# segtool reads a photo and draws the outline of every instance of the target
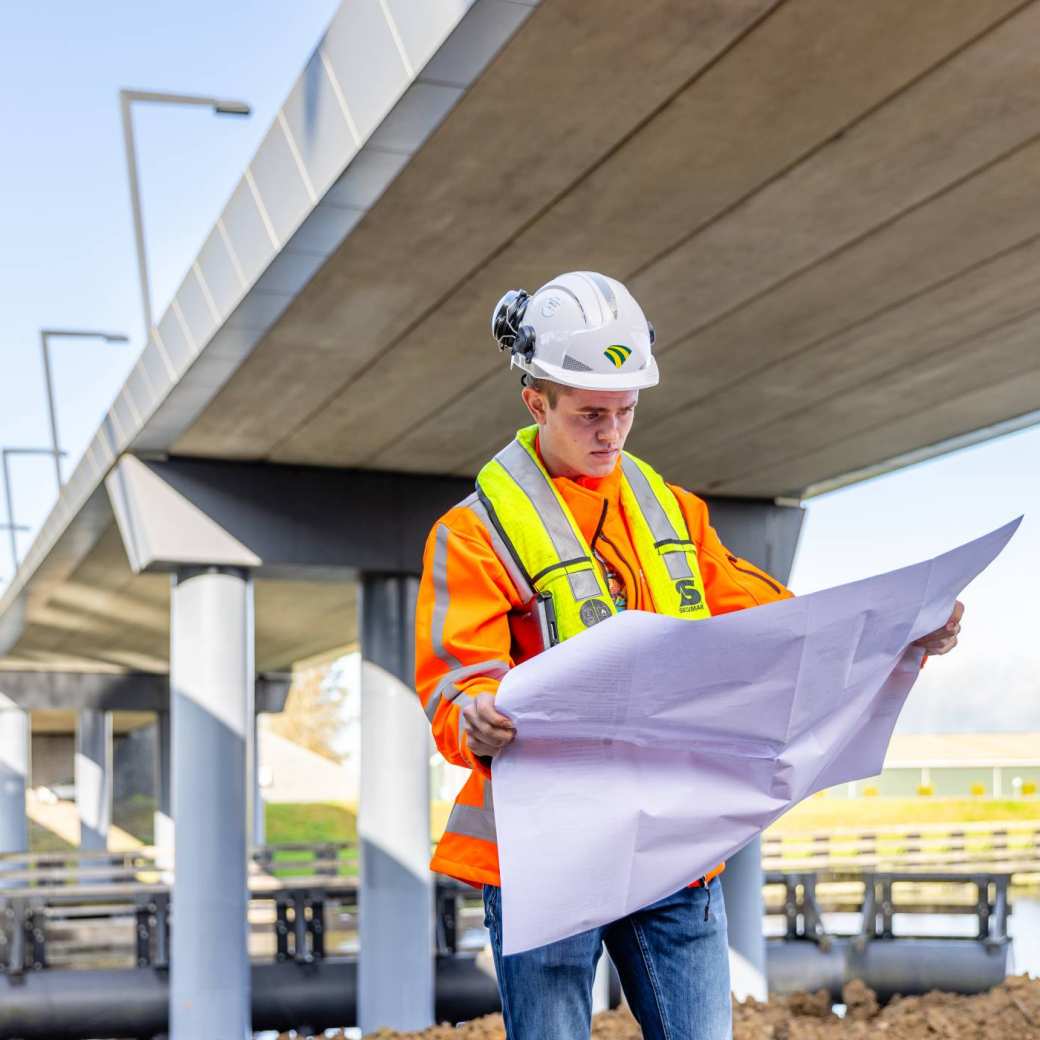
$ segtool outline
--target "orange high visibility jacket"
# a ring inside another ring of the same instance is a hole
[[[436,745],[447,761],[473,770],[458,797],[431,863],[431,870],[477,885],[500,884],[490,770],[469,751],[460,713],[466,697],[495,692],[505,671],[543,649],[540,629],[496,550],[497,533],[488,530],[482,505],[474,494],[448,511],[436,522],[427,540],[416,612],[416,689],[430,719]],[[608,478],[552,478],[586,540],[624,582],[628,608],[655,611],[649,588],[642,576],[620,500],[621,465]],[[706,503],[690,492],[668,484],[678,500],[697,551],[708,604],[713,616],[792,596],[786,588],[758,568],[728,552],[709,523]],[[721,864],[707,875],[709,879],[722,871]]]

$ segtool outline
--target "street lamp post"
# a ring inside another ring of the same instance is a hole
[[[136,254],[146,338],[151,335],[154,325],[152,315],[138,177],[132,117],[132,103],[137,102],[199,106],[211,108],[218,115],[250,116],[250,106],[244,102],[210,97],[124,89],[119,92],[123,133],[134,227]]]
[[[7,523],[0,526],[9,532],[11,554],[12,558],[13,574],[16,573],[19,565],[16,534],[19,531],[29,530],[25,526],[16,524],[14,516],[14,510],[12,484],[10,476],[9,457],[17,455],[51,455],[53,450],[44,448],[2,448],[0,452],[0,459],[2,463],[4,490],[7,509]]]
[[[60,460],[62,453],[59,444],[56,409],[54,400],[53,381],[49,353],[49,341],[53,338],[72,338],[101,339],[107,342],[127,342],[129,338],[125,334],[91,330],[41,329],[40,336],[47,397],[48,411],[52,443],[52,453],[54,461],[58,494],[60,495],[63,482]]]
[[[31,529],[26,525],[17,525],[11,522],[4,524],[0,524],[0,531],[6,530],[11,532],[10,536],[13,542],[16,537],[16,533],[29,531]],[[5,583],[9,580],[0,575],[0,585]],[[15,555],[17,551],[17,546],[15,543],[14,549]]]

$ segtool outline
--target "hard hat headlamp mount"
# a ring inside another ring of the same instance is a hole
[[[511,290],[503,296],[496,311],[493,322],[493,334],[501,350],[508,350],[528,363],[533,359],[535,347],[535,331],[533,327],[521,324],[530,296],[525,290]]]

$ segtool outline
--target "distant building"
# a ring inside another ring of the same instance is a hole
[[[926,793],[938,797],[977,797],[1002,798],[1035,797],[1040,787],[1040,732],[1008,732],[1002,733],[897,734],[892,739],[882,773],[876,777],[851,783],[832,789],[831,794],[855,797],[874,794],[883,797],[911,797]]]

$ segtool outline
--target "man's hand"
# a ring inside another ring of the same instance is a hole
[[[495,702],[494,694],[482,693],[472,698],[467,698],[468,703],[462,708],[463,728],[467,736],[468,745],[474,755],[485,757],[494,757],[515,738],[516,730],[511,720],[497,711],[494,706]]]
[[[957,637],[961,629],[960,621],[964,612],[964,606],[962,602],[956,601],[950,617],[946,624],[941,628],[915,641],[912,645],[924,649],[927,655],[939,655],[946,654],[956,646],[958,641]]]

